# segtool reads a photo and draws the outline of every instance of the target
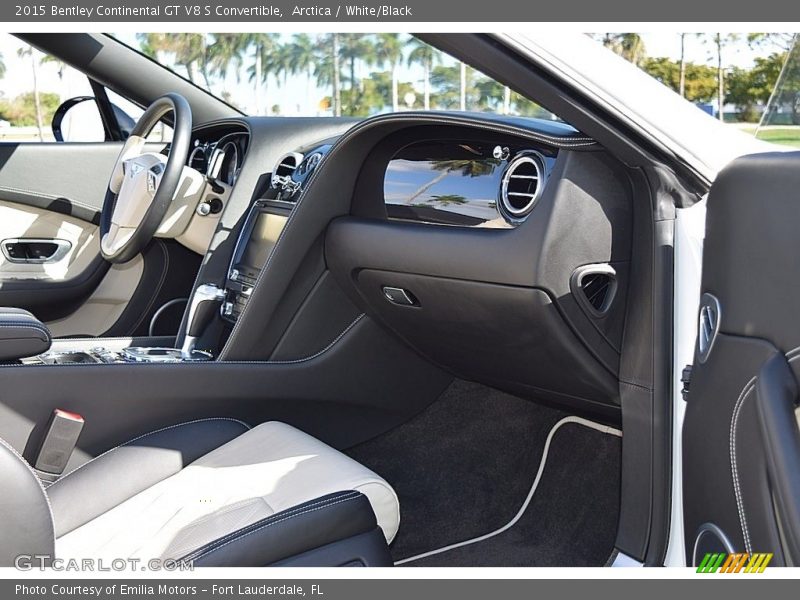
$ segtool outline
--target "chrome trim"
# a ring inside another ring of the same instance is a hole
[[[278,169],[282,167],[290,168],[293,173],[298,168],[304,159],[304,155],[298,152],[288,152],[279,158],[279,159],[276,163],[271,176],[271,187],[279,189],[283,189],[287,185],[292,182],[291,175],[278,175]],[[291,158],[295,163],[293,167],[284,162]]]
[[[721,314],[721,307],[718,299],[713,295],[709,293],[704,293],[701,298],[698,319],[698,330],[697,343],[698,359],[701,364],[705,363],[712,350],[715,341],[720,328]]]
[[[3,255],[8,262],[20,264],[49,264],[58,262],[66,256],[72,247],[72,243],[69,240],[48,238],[9,238],[1,241],[0,246]],[[9,255],[6,246],[8,244],[27,244],[31,244],[42,243],[55,244],[57,247],[54,253],[48,257],[39,259],[31,258],[14,258]]]
[[[724,532],[715,523],[707,522],[701,525],[698,529],[693,546],[692,555],[692,566],[696,566],[699,565],[697,554],[699,543],[703,535],[714,535],[722,544],[728,554],[732,554],[736,552],[733,544]]]
[[[150,363],[171,363],[189,361],[208,361],[213,359],[213,356],[207,352],[196,350],[192,350],[190,354],[184,354],[181,349],[172,348],[150,347],[129,347],[122,350],[121,354],[123,359],[127,362]]]
[[[533,209],[540,198],[545,184],[545,161],[543,156],[535,151],[527,150],[519,153],[510,161],[503,175],[501,185],[499,203],[502,212],[507,219],[518,222],[528,215]],[[534,193],[509,192],[508,188],[512,179],[520,179],[535,180],[539,182]],[[533,164],[537,175],[516,175],[514,171],[524,164]],[[522,208],[515,208],[509,201],[509,196],[530,198]]]

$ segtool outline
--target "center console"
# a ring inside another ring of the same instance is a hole
[[[222,318],[232,323],[237,320],[246,306],[258,278],[289,217],[294,204],[287,201],[276,199],[260,199],[254,203],[246,219],[232,257],[227,275],[221,312]]]
[[[29,365],[111,364],[132,363],[158,363],[212,360],[213,356],[209,353],[196,350],[188,356],[179,349],[157,344],[163,341],[159,339],[107,338],[75,338],[54,340],[49,350],[40,354],[20,359],[21,364]],[[153,342],[153,346],[141,345]]]

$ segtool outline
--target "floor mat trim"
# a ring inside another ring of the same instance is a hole
[[[551,443],[555,435],[562,426],[569,424],[577,424],[610,435],[622,437],[622,432],[618,429],[575,416],[567,416],[558,421],[550,430],[546,439],[536,475],[524,502],[517,513],[508,523],[493,531],[480,536],[445,546],[396,561],[395,566],[406,564],[432,556],[440,554],[462,547],[482,542],[501,534],[513,527],[523,516],[530,505],[544,473]]]

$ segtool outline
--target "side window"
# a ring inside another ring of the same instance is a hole
[[[112,106],[119,125],[123,133],[126,137],[132,128],[144,112],[143,108],[111,90],[105,89],[108,99]],[[158,142],[171,142],[173,131],[171,127],[162,121],[156,125],[147,137],[147,141]]]
[[[105,140],[104,128],[89,80],[85,75],[52,56],[43,53],[10,34],[0,34],[0,124],[0,141],[27,142],[55,142],[54,117],[59,117],[55,123],[63,141],[78,142],[96,142]],[[66,110],[58,111],[62,104]]]

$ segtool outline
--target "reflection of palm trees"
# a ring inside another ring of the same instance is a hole
[[[452,204],[457,205],[461,205],[467,203],[466,199],[463,195],[453,194],[445,194],[443,195],[435,195],[430,198],[427,202],[432,203],[437,203],[443,206],[447,206]]]
[[[456,172],[460,173],[462,177],[468,177],[472,178],[491,174],[500,163],[495,159],[462,159],[458,160],[447,160],[431,161],[430,165],[433,170],[440,171],[438,175],[428,182],[424,184],[408,197],[405,203],[411,205],[413,201],[435,185],[443,180],[449,175]]]

